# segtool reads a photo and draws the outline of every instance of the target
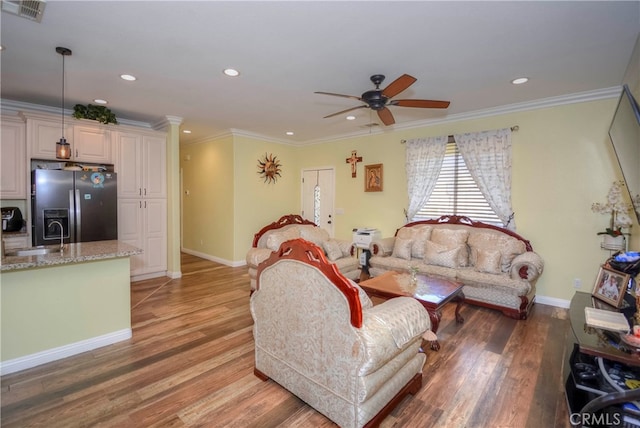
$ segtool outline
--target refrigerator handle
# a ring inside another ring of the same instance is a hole
[[[74,211],[75,213],[75,204],[74,191],[75,190],[71,189],[68,191],[69,195],[69,232],[68,230],[69,238],[69,242],[71,243],[75,242],[75,235],[76,225]]]
[[[80,190],[75,188],[75,207],[74,214],[75,212],[76,232],[76,242],[82,242],[81,237],[81,229],[82,231],[81,222],[81,215],[80,194]]]

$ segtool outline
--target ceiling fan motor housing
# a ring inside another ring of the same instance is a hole
[[[361,99],[367,104],[368,104],[371,109],[375,110],[379,110],[383,109],[386,105],[388,98],[383,95],[381,90],[371,90],[362,94]]]

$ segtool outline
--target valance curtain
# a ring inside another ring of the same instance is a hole
[[[516,229],[511,202],[511,179],[512,167],[511,132],[509,128],[475,133],[458,134],[454,135],[455,142],[471,175],[490,206],[506,227],[511,230]]]
[[[440,136],[438,137],[432,137],[408,140],[406,142],[406,165],[407,183],[409,203],[406,214],[406,219],[408,223],[424,205],[430,196],[437,181],[444,158],[448,136]]]

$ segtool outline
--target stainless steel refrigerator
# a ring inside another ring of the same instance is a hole
[[[61,235],[65,243],[82,242],[117,239],[117,178],[114,172],[94,171],[43,170],[37,169],[32,171],[32,227],[33,245],[46,245],[60,243]]]

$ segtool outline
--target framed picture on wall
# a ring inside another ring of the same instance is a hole
[[[383,164],[374,164],[370,165],[365,165],[365,192],[378,192],[383,190]]]
[[[598,274],[592,293],[593,296],[617,308],[619,308],[622,304],[630,277],[630,275],[605,267],[601,267]]]

